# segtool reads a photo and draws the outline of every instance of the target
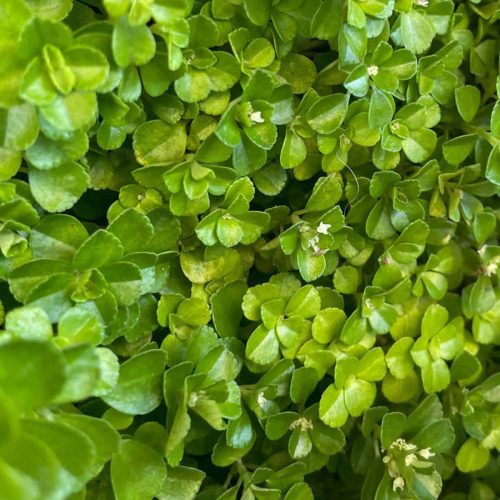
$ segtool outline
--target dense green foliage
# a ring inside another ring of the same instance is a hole
[[[5,500],[219,500],[402,499],[493,500],[500,496],[500,204],[499,3],[494,0],[0,0],[0,499]]]

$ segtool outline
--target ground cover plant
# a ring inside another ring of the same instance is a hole
[[[499,3],[486,0],[4,0],[0,1],[0,499],[4,500],[217,500],[402,499],[493,500],[500,496],[500,255],[499,236],[500,152]]]

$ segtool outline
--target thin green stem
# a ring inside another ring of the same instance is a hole
[[[484,129],[480,127],[472,125],[464,125],[463,130],[471,134],[476,134],[485,140],[494,147],[500,142],[500,139],[498,139],[493,136]]]

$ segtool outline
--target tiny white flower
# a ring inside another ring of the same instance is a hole
[[[379,71],[379,67],[376,65],[370,65],[367,70],[369,76],[375,76],[377,75]]]
[[[250,113],[250,118],[253,123],[264,123],[264,118],[262,117],[262,113],[259,111],[252,111],[254,112]]]
[[[408,468],[410,466],[418,460],[416,455],[413,453],[409,453],[405,458],[405,464]]]
[[[317,228],[317,232],[325,235],[328,234],[328,230],[331,226],[331,224],[323,223],[325,222],[321,221]]]
[[[318,243],[319,239],[320,238],[316,235],[310,239],[309,242],[309,246],[311,246],[311,247],[316,244]]]
[[[292,430],[299,428],[303,431],[313,429],[313,425],[312,421],[304,417],[301,417],[290,424],[289,429]]]
[[[387,455],[385,456],[384,456],[382,460],[384,461],[382,462],[386,464],[389,463],[391,461],[391,457]]]
[[[393,491],[395,491],[398,489],[404,489],[405,484],[404,479],[400,476],[399,476],[395,478],[393,482]]]
[[[199,398],[199,396],[197,392],[193,392],[189,395],[188,406],[190,407],[194,407],[196,404]]]
[[[425,459],[428,459],[435,455],[436,454],[431,451],[430,447],[426,448],[425,448],[418,451],[418,454]]]
[[[319,239],[319,235],[318,237],[317,235],[310,239],[308,243],[310,248],[312,248],[313,252],[315,255],[319,255],[326,252],[322,251],[318,245]]]
[[[497,273],[498,264],[496,262],[492,261],[485,267],[485,272],[487,276],[491,276]]]
[[[427,7],[429,5],[429,1],[427,0],[414,0],[414,4],[418,6],[425,7]]]
[[[397,438],[391,445],[391,448],[396,448],[400,450],[409,451],[415,450],[416,446],[410,443],[407,443],[405,439],[401,438]]]
[[[257,396],[257,401],[259,405],[259,406],[263,407],[267,402],[267,400],[264,395],[262,391],[260,391]]]

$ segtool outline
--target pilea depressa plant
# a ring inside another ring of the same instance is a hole
[[[494,500],[500,497],[500,76],[500,4],[494,0],[0,0],[0,500]]]

